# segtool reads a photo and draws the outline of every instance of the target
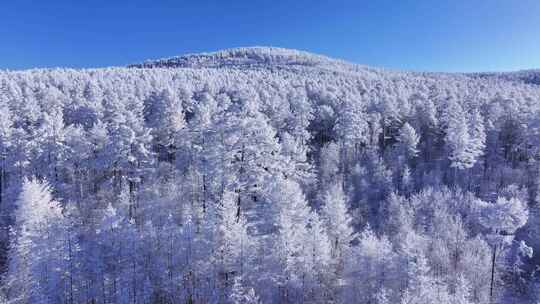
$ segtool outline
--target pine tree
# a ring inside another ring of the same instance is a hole
[[[0,210],[3,210],[5,190],[7,186],[7,181],[8,173],[10,170],[7,160],[9,155],[12,144],[13,122],[13,118],[10,110],[7,104],[3,103],[0,103]]]
[[[233,280],[235,276],[242,276],[246,270],[250,256],[250,250],[253,245],[251,241],[250,237],[247,233],[247,221],[244,215],[237,217],[237,207],[234,193],[226,192],[219,208],[219,214],[220,220],[218,230],[217,258],[221,271],[220,275],[225,279],[225,284],[229,284],[228,282]]]
[[[292,300],[308,297],[312,299],[321,297],[318,292],[321,288],[320,283],[329,264],[330,258],[330,243],[324,227],[316,213],[312,212],[298,184],[291,180],[285,178],[274,185],[272,200],[280,210],[277,223],[279,230],[277,246],[279,250],[278,256],[284,269],[282,283],[286,291],[284,295]]]
[[[339,265],[344,261],[337,262],[341,260],[348,254],[348,250],[351,242],[355,237],[352,225],[352,219],[348,211],[346,197],[342,189],[340,184],[335,184],[325,193],[324,200],[325,203],[322,209],[322,215],[332,246],[332,255]]]
[[[481,209],[480,223],[489,230],[488,241],[492,249],[492,255],[490,289],[490,299],[493,300],[496,295],[495,286],[496,265],[498,254],[506,248],[511,242],[517,229],[525,225],[528,219],[529,213],[526,204],[517,198],[513,198],[507,199],[503,197],[499,197],[495,203],[486,203],[479,200],[479,206]]]
[[[410,261],[408,271],[409,283],[402,300],[402,304],[409,303],[427,304],[438,303],[450,303],[449,301],[447,292],[445,288],[441,290],[437,285],[437,284],[433,278],[429,276],[430,269],[427,263],[426,257],[421,254],[419,254]]]
[[[307,143],[311,140],[311,135],[308,129],[311,122],[314,118],[312,105],[308,99],[308,98],[303,90],[295,90],[290,92],[287,99],[290,105],[289,117],[287,117],[287,128],[289,132],[301,146],[305,146],[307,148]]]
[[[369,128],[367,116],[364,108],[364,104],[360,102],[347,99],[344,101],[334,129],[338,137],[343,149],[342,153],[345,153],[344,162],[348,157],[355,156],[369,141]],[[348,151],[354,152],[352,155],[348,155]]]
[[[256,294],[253,288],[249,288],[245,287],[242,281],[241,277],[237,277],[234,281],[233,287],[229,297],[230,303],[239,304],[257,304],[261,303],[260,299]]]
[[[300,287],[307,274],[308,269],[305,268],[305,261],[309,258],[311,253],[306,250],[305,242],[311,237],[310,232],[308,227],[311,211],[299,186],[292,181],[284,180],[280,185],[280,189],[276,189],[280,193],[275,193],[277,197],[273,200],[280,205],[279,224],[280,242],[284,251],[283,256],[287,275],[290,279],[292,284]]]
[[[484,120],[482,116],[478,110],[475,110],[471,116],[470,123],[470,140],[471,138],[469,149],[471,160],[473,164],[478,161],[479,158],[484,155],[484,152],[486,144],[486,134],[484,124]]]
[[[335,278],[335,274],[331,273],[332,255],[331,241],[328,236],[327,230],[319,216],[316,212],[311,212],[308,222],[308,232],[310,236],[305,242],[305,248],[307,259],[305,260],[306,276],[305,288],[307,289],[308,301],[319,302],[326,302],[330,299],[329,295],[332,291],[336,284],[332,282]]]
[[[125,266],[125,257],[122,253],[122,241],[124,236],[126,221],[117,211],[110,203],[107,208],[103,210],[102,217],[97,228],[98,244],[97,244],[100,264],[94,266],[98,269],[98,277],[100,288],[100,295],[103,301],[118,301],[121,289],[120,281],[122,272]]]
[[[66,262],[66,240],[75,241],[68,234],[67,230],[70,225],[64,217],[59,203],[53,200],[50,187],[46,182],[40,183],[36,181],[25,180],[17,202],[16,219],[16,225],[14,230],[13,241],[10,248],[8,278],[10,283],[8,295],[10,299],[20,299],[24,302],[36,303],[47,302],[57,303],[64,301],[74,303],[73,294],[66,290],[66,286],[71,286],[65,282],[66,274],[70,274],[69,260]]]
[[[171,88],[166,88],[157,93],[153,93],[145,102],[144,115],[146,123],[151,129],[156,152],[164,160],[170,162],[174,162],[174,156],[178,147],[178,133],[184,128],[186,124],[181,100]]]
[[[339,178],[340,168],[340,156],[339,147],[335,142],[330,142],[321,147],[319,165],[319,183],[321,187],[325,187],[334,183]]]
[[[21,117],[22,122],[20,126],[23,129],[28,132],[32,130],[37,124],[40,117],[43,112],[38,100],[34,94],[30,92],[28,88],[22,90],[22,97],[24,100],[19,107],[16,114]]]
[[[31,175],[27,170],[30,163],[30,152],[32,149],[33,144],[31,139],[23,128],[14,128],[12,134],[12,152],[8,157],[13,165],[16,177],[16,179],[20,181],[27,175]]]
[[[223,131],[223,151],[224,173],[231,178],[225,181],[225,188],[237,193],[238,207],[238,215],[242,212],[247,211],[251,212],[253,220],[263,223],[267,220],[261,211],[259,202],[268,196],[269,184],[272,179],[279,179],[291,169],[284,167],[285,162],[281,153],[281,147],[276,138],[276,132],[270,125],[267,118],[259,111],[254,100],[247,96],[241,95],[236,103],[230,104],[232,113],[227,115],[218,127]]]
[[[414,128],[407,123],[405,123],[400,130],[397,139],[399,143],[399,149],[403,154],[407,160],[414,158],[418,155],[418,151],[417,147],[419,143],[420,139],[416,132]]]
[[[381,145],[381,150],[385,150],[389,143],[395,141],[396,135],[402,120],[402,115],[401,110],[398,105],[400,103],[405,106],[404,100],[399,100],[397,96],[392,95],[387,92],[380,92],[378,107],[381,114],[382,131],[380,143]]]
[[[88,185],[87,184],[92,176],[89,171],[88,163],[92,156],[92,145],[88,139],[89,133],[84,130],[80,125],[71,125],[65,129],[65,147],[64,156],[61,167],[68,176],[65,178],[73,181],[73,183],[65,183],[65,189],[74,194],[72,197],[80,206],[81,201],[87,194]]]
[[[37,145],[34,146],[33,155],[33,166],[36,170],[35,174],[47,178],[55,188],[59,188],[61,185],[61,165],[64,160],[66,155],[65,136],[65,128],[62,111],[58,110],[53,110],[49,113],[45,112],[36,131],[36,139]]]
[[[395,253],[392,249],[392,245],[386,237],[378,238],[368,225],[360,235],[357,246],[353,248],[352,254],[346,261],[345,269],[344,294],[344,301],[350,301],[371,302],[376,301],[378,293],[381,287],[385,287],[389,290],[396,288],[400,273],[398,273],[396,263],[397,259]],[[389,297],[392,295],[388,294],[385,296]]]
[[[448,104],[447,115],[445,140],[449,154],[447,158],[451,161],[450,167],[462,170],[471,168],[474,164],[473,160],[474,160],[470,150],[471,142],[468,126],[465,113],[460,105],[455,100],[450,100]]]
[[[415,125],[420,133],[421,143],[421,148],[424,160],[424,161],[428,162],[433,160],[434,154],[436,151],[437,145],[440,141],[439,136],[441,131],[439,127],[440,122],[437,116],[437,110],[434,103],[432,99],[426,98],[428,99],[422,100],[417,109],[418,121]]]
[[[108,132],[109,143],[105,148],[105,152],[112,165],[112,178],[114,189],[118,193],[127,186],[132,201],[137,200],[134,196],[136,190],[144,180],[144,176],[152,166],[153,160],[151,149],[151,139],[150,130],[144,127],[142,119],[136,112],[132,112],[127,109],[118,109],[119,112],[112,115],[113,117],[111,121],[107,126]],[[130,217],[136,216],[136,204],[133,202]]]
[[[470,300],[470,290],[469,283],[466,278],[462,275],[460,275],[457,277],[455,289],[453,296],[453,303],[458,304],[468,304],[472,303]]]
[[[308,159],[308,153],[309,149],[308,145],[302,143],[300,139],[298,139],[286,132],[282,132],[280,135],[280,143],[282,150],[282,155],[287,156],[282,159],[287,163],[284,164],[287,169],[288,167],[287,174],[298,182],[304,185],[311,185],[314,181],[314,176],[312,173],[312,166]]]

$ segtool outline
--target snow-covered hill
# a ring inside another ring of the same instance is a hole
[[[418,75],[422,74],[431,76],[450,75],[446,73],[418,73],[405,71],[387,70],[375,67],[370,67],[299,50],[271,47],[245,47],[222,50],[214,52],[190,54],[155,60],[148,60],[142,63],[132,64],[127,67],[134,68],[227,68],[246,69],[307,68],[322,70],[331,70],[335,72],[380,73]],[[465,76],[473,78],[495,79],[502,81],[519,82],[536,85],[540,85],[540,70],[526,70],[514,72],[488,73],[481,72],[475,73],[454,73],[453,76]]]
[[[328,72],[344,74],[351,73],[361,73],[371,75],[375,75],[379,73],[383,73],[384,69],[351,63],[343,60],[335,59],[325,56],[298,50],[273,47],[245,47],[222,50],[215,52],[191,54],[156,60],[149,60],[142,63],[129,65],[130,68],[192,68],[199,69],[203,68],[224,69],[253,70],[261,69],[270,70],[282,70],[301,71],[309,73],[324,73]]]
[[[337,67],[352,67],[352,64],[324,56],[297,50],[272,47],[247,47],[245,48],[237,48],[208,53],[189,54],[175,57],[156,60],[150,60],[140,64],[131,65],[131,67],[178,67],[201,68],[243,67],[272,66],[282,66]]]
[[[422,303],[453,304],[534,303],[539,301],[540,232],[540,89],[537,70],[508,73],[420,73],[371,68],[296,50],[256,47],[182,56],[123,67],[96,69],[41,69],[0,73],[0,303]]]
[[[473,77],[488,78],[493,78],[502,79],[507,81],[518,82],[522,82],[528,84],[536,85],[540,85],[540,69],[532,69],[530,70],[526,70],[514,72],[498,73],[478,73],[472,74]]]

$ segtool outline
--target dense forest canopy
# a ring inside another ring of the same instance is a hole
[[[540,232],[540,89],[538,72],[458,74],[398,72],[361,66],[303,52],[274,48],[241,48],[214,53],[190,55],[114,68],[78,70],[66,69],[0,71],[0,257],[1,275],[0,303],[447,303],[534,303],[539,300]]]

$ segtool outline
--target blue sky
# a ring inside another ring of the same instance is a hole
[[[433,71],[486,71],[540,68],[540,0],[420,0],[328,1],[304,0],[292,1],[268,0],[192,1],[172,0],[168,1],[116,0],[49,0],[45,1],[13,0],[0,3],[0,69],[20,69],[36,67],[89,67],[118,66],[149,59],[242,46],[273,46],[301,49],[368,65],[399,69]]]

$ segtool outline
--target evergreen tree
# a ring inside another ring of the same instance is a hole
[[[171,88],[164,88],[161,92],[152,94],[149,99],[145,100],[144,116],[147,124],[151,129],[151,133],[155,144],[155,149],[161,159],[171,162],[173,162],[178,144],[178,134],[185,126],[185,119],[181,100]]]
[[[522,227],[527,222],[529,214],[528,210],[524,202],[516,198],[507,199],[503,197],[499,197],[495,203],[489,203],[479,202],[481,208],[480,224],[490,230],[488,237],[488,241],[492,249],[491,277],[490,282],[490,299],[492,300],[496,297],[495,283],[496,279],[495,275],[497,258],[501,251],[511,244],[516,230]]]
[[[342,261],[348,253],[348,250],[351,245],[351,242],[355,237],[350,214],[349,214],[345,195],[339,184],[335,184],[324,196],[324,201],[325,203],[322,210],[322,217],[326,226],[331,243],[332,255],[338,264],[344,262]]]
[[[218,229],[218,238],[217,259],[220,266],[221,276],[223,276],[226,285],[233,281],[236,276],[242,276],[247,269],[249,262],[251,252],[250,251],[253,245],[250,237],[247,233],[247,221],[244,215],[237,217],[237,209],[235,197],[234,193],[226,192],[219,208],[220,221]]]
[[[11,168],[8,168],[9,164],[8,159],[12,145],[13,121],[12,115],[8,105],[4,103],[0,103],[0,210],[3,210],[5,191],[7,184],[8,173]]]
[[[484,120],[482,116],[478,110],[473,112],[470,121],[470,136],[471,140],[469,150],[471,157],[471,162],[473,163],[477,162],[480,157],[484,155],[484,153],[486,142],[486,134],[484,124]]]
[[[449,154],[447,158],[451,161],[450,167],[461,170],[468,169],[474,165],[474,158],[471,154],[470,148],[471,142],[468,126],[465,113],[460,105],[455,100],[450,100],[448,104],[447,115],[447,123],[445,140]]]
[[[34,147],[32,160],[34,163],[33,167],[37,170],[34,174],[47,178],[55,188],[61,187],[61,165],[66,157],[65,134],[65,129],[62,112],[59,110],[54,110],[50,113],[43,113],[43,116],[37,129],[35,134],[37,143]]]
[[[240,304],[256,304],[261,303],[260,299],[255,293],[254,288],[247,288],[243,285],[242,281],[243,280],[239,277],[234,280],[234,283],[229,299],[231,303]]]
[[[435,280],[429,276],[430,269],[426,259],[423,255],[419,255],[410,260],[408,271],[409,283],[401,302],[402,303],[416,303],[420,304],[443,303],[450,303],[447,292],[443,287],[442,291],[437,285],[441,283],[433,281]]]
[[[72,248],[76,247],[75,239],[68,235],[70,225],[62,213],[62,209],[59,203],[53,200],[50,187],[46,182],[40,183],[36,181],[25,180],[22,186],[21,192],[17,201],[16,220],[16,225],[13,232],[13,241],[10,247],[8,276],[9,288],[8,297],[12,300],[34,303],[50,302],[57,303],[63,302],[74,303],[73,288],[69,282],[65,282],[66,276],[71,277],[69,261],[71,254],[66,254],[66,240],[71,243],[67,244]],[[65,286],[70,286],[69,290]]]
[[[360,149],[368,143],[369,127],[367,117],[362,102],[346,99],[343,104],[335,126],[335,131],[343,147],[348,150],[352,149],[352,152],[357,153]]]
[[[409,160],[417,156],[419,151],[417,149],[420,139],[413,127],[412,127],[407,123],[405,123],[400,130],[397,139],[399,143],[399,149],[406,159]]]
[[[455,289],[453,297],[453,303],[458,304],[468,304],[472,303],[470,300],[470,290],[469,283],[463,275],[459,275],[457,278]]]

